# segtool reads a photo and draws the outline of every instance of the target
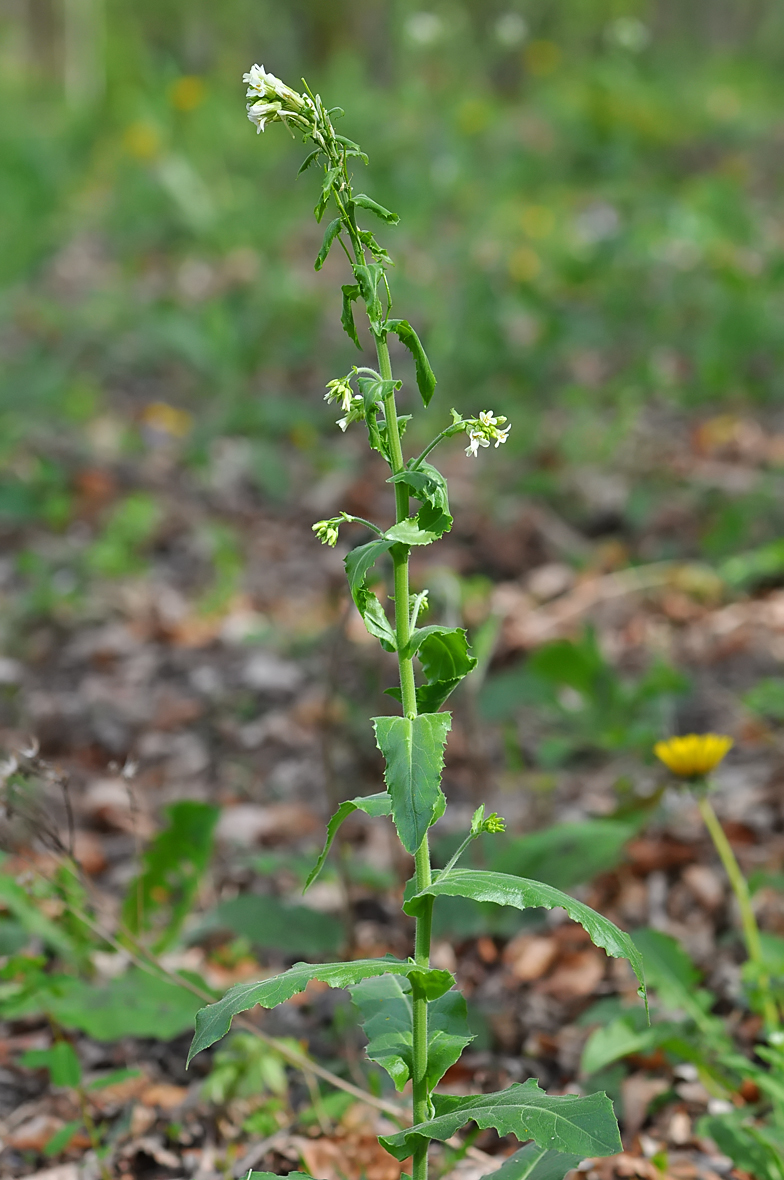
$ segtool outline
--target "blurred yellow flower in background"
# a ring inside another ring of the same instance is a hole
[[[186,75],[179,78],[171,87],[169,93],[169,98],[172,106],[179,111],[187,112],[195,109],[203,102],[205,95],[205,84],[201,77],[194,75]]]
[[[184,438],[190,431],[192,427],[192,417],[188,412],[163,402],[155,402],[147,405],[142,412],[141,419],[144,425],[156,433],[171,436],[177,438]]]
[[[123,145],[128,153],[139,160],[148,161],[155,159],[160,154],[161,144],[161,138],[159,132],[152,124],[142,121],[137,121],[126,128],[123,137]]]
[[[729,736],[709,733],[701,735],[693,734],[673,738],[656,743],[654,750],[655,754],[676,776],[690,778],[706,775],[720,763],[734,743]]]

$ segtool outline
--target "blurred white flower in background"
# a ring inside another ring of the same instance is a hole
[[[638,18],[633,16],[620,16],[608,24],[605,31],[605,37],[609,43],[633,53],[638,53],[645,49],[651,41],[650,29]]]
[[[499,44],[506,48],[512,49],[522,44],[528,35],[528,25],[524,18],[517,12],[508,12],[499,16],[495,22],[494,27],[495,37]]]
[[[440,40],[444,32],[444,23],[438,15],[432,12],[420,11],[410,15],[405,23],[405,31],[411,41],[423,46],[431,45]]]

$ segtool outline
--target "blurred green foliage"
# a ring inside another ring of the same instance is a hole
[[[440,0],[423,10],[409,0],[373,5],[347,0],[328,6],[305,0],[284,6],[236,0],[223,6],[92,2],[95,46],[73,47],[58,7],[47,23],[33,4],[5,17],[0,248],[4,321],[11,338],[0,391],[5,442],[50,431],[58,420],[76,424],[118,395],[127,411],[151,388],[200,408],[191,446],[195,457],[215,432],[285,440],[307,450],[317,441],[318,391],[327,375],[343,369],[351,348],[341,338],[329,285],[312,282],[308,186],[293,184],[302,149],[281,132],[258,151],[244,115],[240,72],[258,57],[284,77],[301,75],[352,112],[344,130],[372,148],[369,185],[404,216],[397,237],[396,295],[423,328],[438,376],[458,406],[488,402],[515,415],[517,448],[528,453],[518,478],[530,490],[550,490],[560,463],[609,457],[633,428],[644,408],[776,403],[781,393],[782,216],[776,139],[781,101],[781,9],[772,3],[688,11],[672,2],[529,3]],[[292,416],[291,393],[308,398]],[[67,88],[79,65],[87,81]]]

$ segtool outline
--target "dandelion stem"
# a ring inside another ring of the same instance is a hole
[[[739,907],[745,943],[749,958],[758,968],[757,982],[763,997],[763,1012],[766,1026],[769,1030],[777,1028],[779,1024],[777,1008],[770,992],[770,979],[765,965],[758,925],[753,910],[748,884],[742,872],[726,835],[707,796],[703,795],[698,800],[699,810],[721,860]]]

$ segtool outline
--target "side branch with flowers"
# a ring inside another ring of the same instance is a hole
[[[524,909],[560,906],[610,955],[628,958],[643,986],[641,957],[627,934],[577,900],[543,883],[513,876],[457,867],[462,853],[481,833],[503,831],[503,820],[478,808],[461,847],[443,871],[432,871],[428,832],[448,806],[440,783],[451,716],[442,709],[448,697],[475,665],[464,628],[418,624],[428,595],[409,593],[409,558],[412,547],[432,544],[452,527],[446,479],[427,459],[443,440],[467,433],[466,455],[506,442],[510,428],[505,417],[485,411],[466,419],[452,409],[451,420],[416,457],[404,458],[402,439],[411,414],[398,414],[397,399],[403,383],[393,376],[388,345],[390,332],[412,353],[421,402],[427,409],[437,382],[419,337],[408,321],[391,317],[392,299],[387,274],[391,255],[357,219],[369,213],[390,227],[399,217],[364,193],[355,193],[349,168],[368,159],[355,142],[336,133],[332,120],[344,112],[326,108],[317,94],[295,91],[257,64],[246,75],[249,118],[261,133],[269,123],[282,122],[312,146],[300,170],[321,168],[321,187],[314,214],[320,223],[331,204],[336,215],[327,225],[314,268],[320,270],[335,242],[343,249],[352,278],[342,286],[342,326],[360,350],[353,305],[363,306],[376,352],[377,369],[362,365],[327,383],[326,399],[340,406],[340,429],[364,421],[370,446],[389,467],[396,519],[387,527],[344,513],[312,526],[320,541],[335,546],[343,524],[360,524],[373,538],[349,553],[345,561],[350,593],[369,633],[398,658],[399,684],[387,690],[401,705],[401,713],[373,718],[376,740],[385,762],[385,791],[345,801],[328,823],[326,846],[307,882],[309,886],[320,871],[340,823],[356,809],[374,817],[391,817],[403,847],[414,859],[415,873],[406,890],[404,911],[415,919],[414,955],[404,962],[390,957],[333,964],[298,964],[274,979],[236,985],[218,1002],[199,1012],[189,1058],[228,1033],[233,1016],[254,1006],[273,1007],[304,989],[312,978],[350,990],[368,1037],[367,1056],[385,1069],[399,1091],[411,1087],[412,1125],[380,1140],[399,1162],[412,1158],[412,1180],[427,1180],[429,1143],[448,1139],[469,1122],[514,1134],[526,1145],[518,1155],[520,1180],[542,1160],[550,1180],[557,1180],[583,1158],[611,1154],[621,1149],[617,1122],[606,1094],[548,1096],[533,1079],[500,1092],[456,1098],[435,1093],[438,1082],[471,1041],[465,1002],[450,973],[430,966],[431,921],[435,898],[447,894]],[[392,563],[394,617],[367,583],[373,567],[383,559]]]

